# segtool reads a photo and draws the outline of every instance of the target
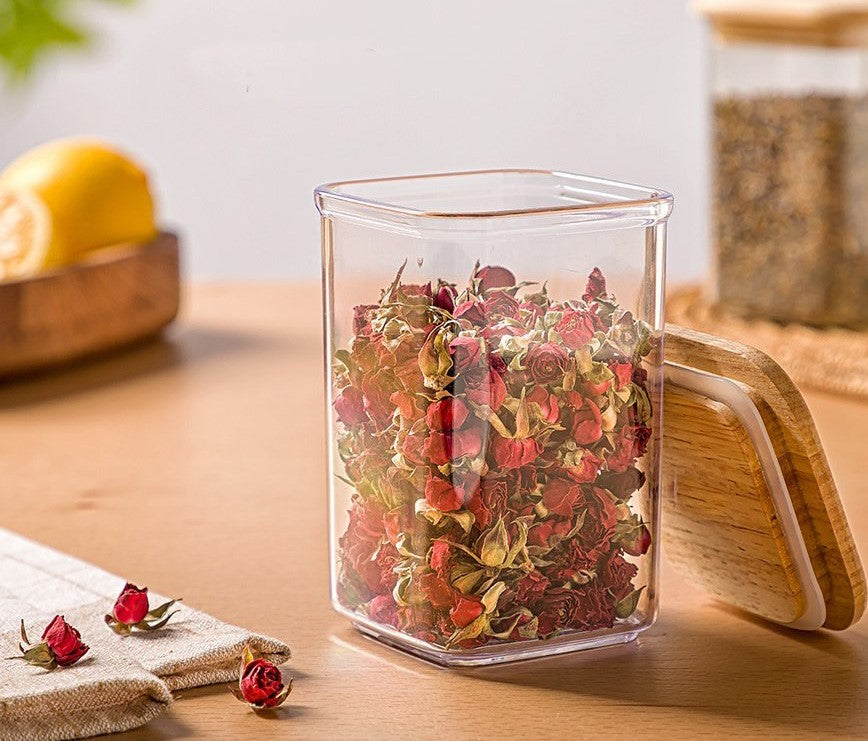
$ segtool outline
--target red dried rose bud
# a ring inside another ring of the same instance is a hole
[[[488,355],[489,369],[501,375],[505,374],[507,370],[506,364],[502,357],[498,354],[493,352]]]
[[[467,419],[469,411],[461,399],[447,397],[429,405],[426,414],[426,420],[429,428],[437,431],[456,430],[462,426]]]
[[[634,438],[634,456],[643,456],[647,451],[647,446],[651,436],[651,430],[649,426],[639,424],[633,428]]]
[[[567,346],[574,350],[581,348],[592,338],[596,330],[595,322],[589,311],[577,311],[568,308],[564,310],[563,318],[555,325],[554,329],[562,339]]]
[[[599,487],[594,487],[586,498],[586,504],[590,512],[593,512],[597,521],[606,529],[611,529],[615,527],[617,520],[617,511],[613,500],[606,490]]]
[[[462,372],[478,364],[482,354],[482,340],[465,336],[457,336],[449,343],[449,350],[452,357],[454,372]]]
[[[520,309],[525,312],[524,325],[531,329],[536,323],[537,319],[545,314],[545,308],[539,304],[529,301],[525,301],[520,304]]]
[[[54,617],[42,634],[42,639],[51,650],[58,666],[68,666],[78,661],[88,652],[89,648],[81,640],[80,632],[65,621],[64,617],[59,615]]]
[[[590,483],[595,481],[604,462],[603,459],[586,450],[578,462],[578,464],[564,469],[568,477],[578,483]]]
[[[253,704],[262,704],[265,708],[272,707],[276,704],[275,699],[283,689],[282,675],[275,665],[263,659],[256,659],[246,667],[240,681],[241,690],[245,700]]]
[[[485,529],[506,511],[509,494],[509,487],[505,479],[486,479],[482,480],[480,487],[471,497],[468,492],[466,508],[474,514],[476,523],[480,529]]]
[[[262,658],[256,656],[248,645],[243,651],[241,670],[238,685],[230,688],[236,698],[249,704],[251,708],[257,711],[274,708],[282,704],[287,698],[292,689],[292,678],[288,683],[284,684],[281,671],[275,664]]]
[[[454,308],[455,290],[452,286],[446,285],[442,285],[433,300],[433,305],[448,312],[452,312]]]
[[[476,276],[480,282],[480,288],[484,291],[499,288],[506,288],[515,286],[516,282],[516,278],[512,272],[505,268],[500,266],[484,266],[477,271]]]
[[[599,407],[592,401],[588,399],[582,399],[581,395],[571,391],[567,396],[572,409],[572,419],[571,434],[576,443],[580,445],[587,445],[597,442],[602,436],[602,416]]]
[[[423,447],[424,453],[432,463],[439,466],[468,457],[474,458],[481,453],[483,441],[479,427],[472,427],[464,430],[447,431],[442,433],[432,432],[425,441]]]
[[[507,396],[507,388],[500,374],[493,367],[479,380],[469,379],[465,388],[465,395],[468,400],[480,406],[487,405],[493,411],[499,410]]]
[[[547,520],[537,524],[529,530],[528,537],[528,544],[541,547],[547,547],[549,539],[553,533],[554,523],[552,520]]]
[[[364,399],[362,392],[353,386],[349,386],[343,390],[339,396],[334,400],[334,408],[340,421],[349,426],[357,426],[363,423],[367,418],[365,410]]]
[[[394,626],[397,626],[397,606],[391,593],[376,595],[371,601],[369,608],[370,617],[378,622]]]
[[[400,292],[405,298],[420,297],[431,299],[433,298],[432,286],[430,282],[423,284],[401,284],[400,288]]]
[[[370,334],[370,324],[368,316],[371,310],[375,310],[379,307],[375,304],[371,305],[361,305],[354,307],[353,324],[353,334],[362,336]]]
[[[452,560],[451,545],[446,541],[440,540],[436,540],[432,543],[429,561],[432,568],[442,577],[448,577],[452,564]]]
[[[568,628],[577,618],[582,608],[581,599],[578,592],[572,589],[558,587],[547,590],[543,598],[542,608],[539,617],[539,633],[544,636],[549,635],[559,628]]]
[[[535,569],[518,581],[516,585],[515,596],[516,602],[521,605],[528,606],[533,605],[541,599],[546,590],[550,585],[550,580],[543,575]]]
[[[588,395],[599,396],[604,395],[612,385],[613,379],[610,378],[598,383],[586,380],[584,383],[584,387]]]
[[[454,590],[446,579],[442,578],[437,573],[431,572],[419,576],[419,588],[427,601],[434,607],[439,609],[453,606],[455,601]]]
[[[459,485],[455,485],[451,482],[435,476],[430,476],[427,481],[425,487],[425,496],[426,500],[430,506],[440,511],[445,512],[459,510],[464,506],[465,496],[464,488]]]
[[[632,532],[630,538],[622,542],[623,549],[630,555],[637,556],[644,555],[648,550],[651,544],[651,533],[644,524]]]
[[[480,599],[469,595],[459,595],[456,600],[455,605],[450,611],[450,616],[454,624],[459,628],[465,627],[471,623],[482,614],[484,607]]]
[[[20,633],[22,643],[18,643],[22,656],[8,657],[12,659],[20,659],[30,664],[51,671],[60,666],[65,667],[73,664],[80,659],[89,651],[89,647],[82,642],[79,631],[70,625],[66,623],[63,616],[56,615],[43,632],[41,643],[31,645],[26,630],[24,620],[21,620]]]
[[[104,616],[105,622],[112,630],[120,635],[129,635],[133,628],[145,631],[152,631],[162,628],[177,611],[169,613],[168,611],[178,600],[170,600],[155,608],[150,609],[147,587],[139,588],[128,581],[124,586],[113,607],[112,613]]]
[[[606,295],[606,282],[604,277],[599,268],[595,267],[589,276],[583,298],[584,300],[589,302],[594,299]]]
[[[393,391],[394,381],[390,375],[384,374],[377,374],[362,381],[362,388],[364,409],[373,420],[381,426],[387,426],[391,421],[394,408],[390,398]],[[353,415],[357,413],[354,408]]]
[[[633,374],[633,365],[628,362],[613,362],[609,364],[609,368],[615,376],[616,382],[616,389],[621,390],[631,383]]]
[[[516,469],[531,463],[538,457],[542,450],[542,446],[535,440],[531,438],[521,439],[513,439],[498,437],[494,437],[491,442],[491,451],[496,464],[506,469]]]
[[[535,403],[539,406],[540,414],[543,420],[552,425],[558,421],[560,414],[557,397],[553,394],[551,394],[542,387],[536,386],[526,397],[527,401]]]
[[[404,391],[395,391],[390,395],[390,400],[397,408],[401,416],[410,421],[413,421],[421,417],[422,413],[417,404],[415,395]]]
[[[543,489],[543,504],[549,512],[567,517],[572,515],[574,506],[581,496],[581,487],[576,483],[562,479],[550,479]]]
[[[512,319],[519,319],[520,303],[511,295],[503,291],[493,291],[485,300],[483,304],[486,312],[489,316]]]
[[[531,376],[536,383],[541,384],[555,383],[563,379],[569,358],[567,352],[562,346],[547,342],[532,346],[528,351],[525,362]]]
[[[134,625],[144,619],[149,610],[149,602],[146,588],[140,589],[131,583],[127,583],[115,603],[112,613],[117,621],[126,625]]]
[[[634,430],[629,426],[624,426],[619,432],[614,443],[615,447],[613,451],[606,458],[608,469],[615,472],[623,472],[633,463],[636,453],[636,443]]]
[[[456,319],[462,319],[470,322],[475,325],[481,325],[485,324],[487,320],[485,308],[481,302],[474,300],[468,300],[455,307],[453,314]]]
[[[618,600],[622,599],[628,595],[633,589],[632,580],[638,572],[638,567],[634,564],[627,562],[622,556],[617,553],[613,552],[608,559],[604,566],[605,570],[604,573],[610,589]]]

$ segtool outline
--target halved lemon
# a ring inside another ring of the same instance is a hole
[[[51,219],[45,204],[36,196],[29,192],[0,187],[0,280],[26,277],[38,271],[44,263],[48,251],[51,231]]]
[[[28,193],[42,203],[47,214],[47,245],[40,255],[39,269],[62,266],[74,262],[93,250],[112,245],[147,242],[156,235],[154,207],[147,176],[141,167],[127,156],[99,140],[65,139],[47,143],[26,153],[0,173],[0,188],[7,188],[19,194]],[[20,217],[9,217],[11,222],[17,222]]]

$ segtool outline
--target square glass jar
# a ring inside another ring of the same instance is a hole
[[[630,641],[652,624],[656,614],[662,393],[662,346],[666,224],[673,204],[669,192],[546,170],[492,170],[327,184],[314,191],[322,226],[329,471],[331,590],[333,606],[365,634],[445,665],[490,664]]]

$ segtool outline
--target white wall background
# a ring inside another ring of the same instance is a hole
[[[101,33],[100,43],[91,52],[59,55],[24,92],[0,98],[0,162],[47,138],[85,133],[108,138],[136,154],[152,172],[164,222],[179,226],[186,236],[188,272],[195,277],[316,277],[319,267],[318,221],[310,191],[321,182],[338,179],[501,166],[550,167],[668,188],[677,197],[670,235],[669,270],[673,280],[698,276],[707,268],[707,182],[704,31],[683,0],[437,0],[333,0],[327,3],[286,0],[142,0],[129,11],[95,3],[87,6],[86,20]]]

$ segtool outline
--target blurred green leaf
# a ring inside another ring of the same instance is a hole
[[[0,65],[4,70],[10,83],[22,83],[48,54],[60,48],[85,47],[92,39],[91,32],[69,17],[70,7],[83,5],[81,0],[0,0]],[[132,5],[136,0],[101,0],[118,5]]]

